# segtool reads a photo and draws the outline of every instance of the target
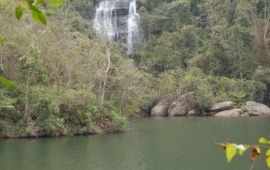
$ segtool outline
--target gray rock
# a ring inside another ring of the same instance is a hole
[[[233,108],[234,103],[230,101],[226,101],[218,103],[217,103],[208,111],[213,112],[226,110],[229,110]]]
[[[187,116],[199,116],[201,114],[198,110],[194,109],[192,110],[190,110],[187,114]]]
[[[227,110],[216,113],[214,116],[221,117],[234,117],[239,116],[244,113],[243,112],[241,109],[233,109],[231,110]]]
[[[158,103],[158,104],[153,107],[151,111],[151,116],[156,117],[162,116],[166,116],[168,111],[169,105],[170,104],[169,100],[165,99],[164,99],[159,102]]]
[[[247,113],[244,113],[240,115],[242,117],[251,116]]]
[[[248,115],[257,115],[259,116],[266,115],[270,116],[270,108],[263,104],[252,101],[248,101],[247,103],[246,101],[246,105],[249,113],[251,113]]]
[[[250,116],[262,116],[262,114],[258,112],[247,111],[249,112],[246,113]]]
[[[185,116],[189,113],[188,112],[194,109],[194,106],[190,103],[192,102],[188,102],[194,97],[194,93],[188,93],[184,95],[182,95],[179,99],[179,100],[173,102],[170,106],[168,111],[168,115],[171,116]]]

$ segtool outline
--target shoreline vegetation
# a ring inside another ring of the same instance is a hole
[[[16,98],[9,97],[8,99],[5,95],[6,104],[2,103],[0,118],[0,128],[1,136],[6,138],[23,137],[34,137],[55,136],[78,135],[82,135],[102,133],[116,133],[124,130],[127,124],[126,118],[117,112],[109,103],[105,103],[105,107],[109,110],[103,109],[99,109],[97,104],[95,102],[95,96],[88,92],[87,94],[85,90],[69,90],[57,91],[60,89],[43,87],[34,87],[32,86],[30,91],[28,104],[29,110],[28,112],[24,112],[25,106],[23,102],[18,97],[20,93],[24,97],[24,92],[18,89],[12,90],[6,90],[12,92],[8,95],[11,96],[16,95]],[[16,108],[22,108],[22,111],[21,111]],[[3,93],[1,97],[4,97]]]
[[[144,47],[130,55],[126,54],[126,44],[101,39],[92,27],[97,1],[82,0],[76,1],[62,0],[66,5],[60,8],[54,8],[55,14],[46,14],[47,21],[46,26],[35,23],[30,13],[25,12],[18,22],[14,14],[15,1],[5,0],[0,0],[0,41],[5,40],[0,46],[0,75],[16,84],[12,90],[0,84],[0,137],[26,137],[80,135],[102,133],[114,133],[126,130],[129,117],[141,115],[150,115],[154,108],[164,110],[163,114],[169,114],[173,116],[185,116],[193,110],[190,114],[210,116],[214,114],[208,111],[217,103],[228,101],[234,104],[229,109],[238,109],[232,115],[242,112],[251,115],[247,104],[250,100],[266,106],[270,106],[270,4],[269,0],[243,1],[236,0],[217,2],[213,0],[171,0],[167,1],[159,0],[141,0],[138,11],[140,18],[140,30],[144,35],[145,42]],[[182,105],[185,109],[178,109]],[[44,5],[42,9],[48,8]]]

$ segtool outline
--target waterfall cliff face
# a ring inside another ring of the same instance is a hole
[[[137,12],[137,7],[136,0],[106,0],[108,1],[103,1],[99,3],[96,9],[96,12],[94,20],[94,27],[97,32],[101,35],[106,37],[110,40],[113,40],[117,42],[126,44],[127,48],[127,54],[130,54],[142,47],[143,39],[138,26],[140,17]]]

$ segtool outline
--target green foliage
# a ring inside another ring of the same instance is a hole
[[[48,97],[49,98],[43,97],[45,98],[40,98],[37,102],[33,104],[33,107],[31,111],[31,116],[37,118],[35,119],[39,122],[41,122],[49,118],[56,116],[58,116],[59,112],[59,110],[58,106],[55,101],[52,98]]]
[[[44,129],[45,134],[49,136],[57,136],[64,135],[66,134],[66,130],[64,124],[64,119],[60,118],[61,119],[57,118],[49,118],[45,120],[39,125],[42,129]]]
[[[87,19],[91,19],[92,17],[90,16],[94,16],[94,7],[95,9],[94,3],[93,1],[85,0],[82,0],[78,1],[74,1],[70,2],[75,9],[75,10],[79,12],[82,17],[82,18]]]
[[[45,16],[42,12],[38,11],[33,11],[31,12],[32,14],[32,18],[38,23],[40,23],[46,25],[47,24],[47,20]]]
[[[15,10],[16,18],[19,19],[21,18],[23,13],[25,9],[20,5],[18,6],[17,6]]]
[[[48,4],[51,6],[56,6],[57,7],[66,5],[65,4],[65,3],[59,0],[50,0]],[[43,2],[44,2],[44,1],[43,0]]]
[[[128,122],[127,124],[127,120],[126,117],[125,117],[119,113],[113,110],[111,112],[112,118],[112,122],[117,125],[120,129],[121,130],[122,130],[126,129]]]
[[[238,92],[234,92],[230,93],[230,97],[232,101],[236,104],[236,108],[238,106],[241,106],[241,103],[245,102],[244,101],[245,96],[246,98],[246,93],[242,91],[236,91]]]
[[[258,101],[262,102],[263,103],[267,103],[269,102],[270,90],[270,69],[266,68],[263,68],[259,67],[254,73],[252,77],[252,78],[255,82],[255,91],[254,98]]]
[[[222,100],[222,98],[230,100],[236,100],[240,103],[252,99],[264,103],[269,103],[269,89],[265,80],[258,80],[260,76],[257,67],[261,65],[267,68],[269,56],[269,44],[267,41],[269,37],[268,17],[269,5],[267,1],[241,1],[241,3],[226,1],[218,2],[209,0],[205,1],[191,1],[193,2],[175,0],[162,2],[154,0],[143,1],[145,8],[143,6],[140,10],[142,18],[142,27],[144,31],[149,39],[144,49],[140,52],[142,59],[141,68],[155,75],[181,67],[186,70],[196,66],[201,69],[203,73],[215,77],[227,77],[228,81],[224,80],[214,81],[216,87],[213,87],[216,100]],[[245,97],[238,98],[234,95],[239,92],[245,93]],[[157,18],[164,18],[159,25]],[[158,16],[151,19],[151,16]],[[269,76],[261,76],[266,78]]]
[[[194,92],[195,96],[192,102],[195,107],[201,111],[202,111],[210,107],[211,107],[213,101],[212,100],[213,98],[212,87],[209,83],[208,85],[208,78],[203,76],[201,73],[201,70],[197,68],[192,68],[185,76],[182,83],[183,83],[182,88],[183,86],[184,92]]]
[[[42,9],[42,6],[44,6],[47,4],[53,7],[58,7],[63,6],[66,4],[60,0],[50,0],[49,2],[45,2],[45,0],[39,0],[35,1],[31,0],[22,0],[21,3],[17,5],[15,9],[15,13],[16,17],[18,20],[21,19],[21,18],[23,14],[26,9],[30,11],[32,15],[32,18],[38,23],[40,23],[46,25],[47,23],[47,19],[45,15],[46,12],[47,14],[47,11]],[[50,9],[48,12],[48,13],[52,13]]]
[[[0,90],[0,118],[3,120],[8,120],[12,122],[17,122],[20,118],[21,117],[18,111],[15,106],[16,106],[17,99],[10,96],[9,94],[9,90],[4,88]]]

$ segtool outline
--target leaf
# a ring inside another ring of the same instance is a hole
[[[222,148],[226,150],[226,149],[228,145],[228,143],[226,142],[222,142],[224,143],[218,143]]]
[[[47,24],[47,20],[44,14],[41,12],[32,11],[32,18],[38,23],[40,23],[46,25]]]
[[[5,38],[0,38],[0,44],[2,44],[7,40]]]
[[[40,12],[40,11],[39,7],[35,6],[31,4],[28,4],[28,6],[29,10],[33,11]]]
[[[42,12],[38,12],[38,17],[42,24],[46,25],[47,24],[47,20],[45,16]]]
[[[237,152],[237,148],[232,144],[228,144],[227,148],[226,149],[226,156],[228,163],[231,161],[236,154]]]
[[[40,18],[39,20],[38,12],[34,11],[32,11],[32,17],[37,23],[41,23]]]
[[[49,5],[54,6],[64,6],[65,4],[65,3],[59,0],[50,0],[49,3]]]
[[[46,13],[44,14],[55,14],[55,11],[53,10],[49,10],[51,9],[43,11]]]
[[[15,14],[17,19],[19,20],[21,18],[23,13],[25,9],[20,5],[16,7],[15,10]]]
[[[268,167],[269,169],[270,167],[270,149],[268,149],[266,153],[266,163]]]
[[[16,87],[15,86],[14,83],[13,83],[5,78],[1,76],[0,77],[0,83],[1,83],[7,87],[12,88]]]
[[[262,137],[259,139],[259,143],[264,144],[270,145],[270,141],[269,141],[266,139]]]
[[[253,161],[260,155],[260,151],[261,152],[259,147],[254,147],[251,152],[250,155],[250,160]]]

